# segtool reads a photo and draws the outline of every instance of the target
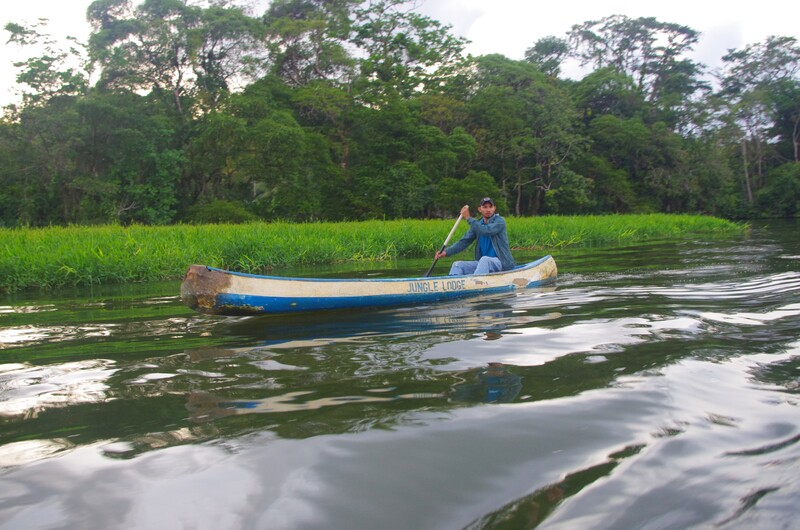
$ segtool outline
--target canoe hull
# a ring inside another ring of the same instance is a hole
[[[446,276],[394,279],[334,279],[288,278],[237,273],[200,265],[190,265],[181,286],[181,298],[187,306],[202,313],[228,315],[266,314],[419,304],[428,303],[488,293],[497,293],[551,284],[556,281],[557,269],[552,256],[546,256],[536,261],[507,271],[478,276]]]

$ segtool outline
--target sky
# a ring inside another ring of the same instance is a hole
[[[728,50],[762,42],[770,35],[795,37],[800,40],[799,8],[792,1],[778,0],[711,2],[707,0],[670,0],[663,2],[648,2],[641,0],[572,0],[568,1],[514,0],[419,0],[419,12],[442,23],[452,26],[452,32],[472,41],[466,51],[475,55],[498,53],[513,59],[522,59],[526,50],[541,38],[549,36],[564,37],[573,25],[618,14],[632,18],[653,17],[662,22],[676,23],[700,32],[700,39],[691,58],[712,68],[719,65],[720,59]],[[85,41],[90,29],[85,20],[85,11],[93,0],[1,0],[3,5],[0,11],[0,26],[13,22],[35,23],[39,18],[49,18],[48,33],[61,39],[69,35]],[[14,94],[16,70],[12,63],[25,57],[19,48],[6,42],[9,34],[3,30],[0,51],[0,106],[18,100]],[[268,0],[249,0],[256,14],[262,14],[268,4]],[[577,66],[564,67],[564,75],[578,79],[582,73]]]

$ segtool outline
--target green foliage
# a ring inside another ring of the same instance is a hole
[[[348,261],[390,260],[399,257],[432,256],[452,226],[452,219],[426,221],[414,220],[290,224],[285,222],[233,224],[177,225],[167,227],[141,226],[54,227],[33,229],[0,229],[0,292],[12,292],[28,288],[48,289],[66,286],[89,286],[98,284],[180,279],[188,265],[195,263],[253,273],[261,273],[274,268]],[[743,230],[742,226],[711,217],[654,215],[650,216],[608,216],[507,218],[509,237],[513,249],[533,249],[545,253],[554,248],[581,244],[592,245],[665,238],[687,237],[693,234],[733,234]],[[236,205],[215,204],[217,212],[237,211]],[[456,238],[466,231],[466,223],[461,223]],[[207,213],[213,212],[210,204]]]
[[[130,2],[98,1],[92,3],[87,11],[87,18],[95,29],[89,40],[90,55],[102,68],[98,84],[101,88],[160,92],[178,115],[186,115],[194,105],[206,110],[214,108],[228,91],[230,79],[237,77],[247,78],[264,36],[264,27],[255,19],[246,15],[242,7],[229,7],[224,1],[204,7],[177,0],[150,0],[135,6]]]
[[[200,224],[223,223],[235,224],[251,222],[259,219],[256,215],[249,211],[241,204],[226,200],[214,200],[206,204],[197,204],[191,207],[185,212],[184,221],[189,223]]]
[[[595,200],[594,213],[611,211],[621,213],[631,212],[635,208],[636,197],[627,174],[624,170],[616,168],[608,159],[599,156],[585,155],[577,160],[572,166],[577,174],[581,175],[590,180],[593,192],[590,196]]]
[[[800,162],[792,162],[779,167],[770,172],[767,177],[768,181],[766,185],[757,195],[757,202],[759,209],[765,216],[774,217],[796,217],[800,211]]]
[[[354,2],[344,1],[339,2],[291,0],[276,0],[271,3],[263,19],[271,45],[270,56],[274,73],[292,86],[301,87],[326,78],[337,78],[350,72],[354,66],[354,62],[345,49],[344,37],[348,34],[351,23],[350,11]]]
[[[700,212],[735,217],[754,215],[795,215],[793,172],[781,166],[800,160],[800,50],[794,37],[776,37],[727,53],[716,92],[701,82],[701,67],[688,58],[699,36],[693,29],[648,17],[633,19],[618,15],[574,26],[565,38],[546,37],[527,50],[525,62],[494,55],[474,58],[463,54],[466,41],[451,34],[450,28],[417,13],[411,0],[275,0],[262,17],[252,17],[234,1],[164,0],[97,0],[86,11],[93,30],[87,46],[75,41],[64,51],[44,32],[44,25],[6,24],[10,46],[38,46],[30,59],[17,63],[17,80],[27,93],[19,106],[8,107],[0,126],[0,226],[27,226],[116,223],[158,225],[197,217],[218,200],[239,206],[212,219],[247,220],[245,213],[294,221],[389,219],[407,217],[452,217],[461,205],[491,194],[503,213],[521,216],[554,213]],[[596,68],[578,82],[557,78],[563,60],[576,58]]]
[[[406,98],[423,89],[436,90],[458,67],[467,39],[451,35],[450,27],[408,9],[408,0],[376,0],[360,5],[353,10],[353,30],[351,42],[365,55],[359,65],[364,99],[372,103],[381,104],[390,101],[397,95]]]
[[[381,197],[386,203],[384,210],[391,216],[396,218],[409,217],[413,218],[422,216],[430,205],[430,181],[426,174],[414,164],[406,162],[400,162],[388,170],[386,181],[388,185]]]
[[[483,197],[492,197],[499,213],[506,215],[508,211],[508,206],[494,180],[487,172],[479,172],[471,171],[462,179],[442,179],[437,188],[436,203],[440,212],[458,212],[464,204],[469,204],[475,209]]]
[[[558,187],[547,190],[545,197],[545,209],[549,214],[562,215],[568,215],[588,213],[593,211],[595,204],[591,197],[593,184],[592,180],[571,171],[565,171],[560,175]]]
[[[701,66],[688,59],[680,57],[690,51],[698,41],[699,33],[688,27],[673,23],[664,23],[652,17],[642,17],[633,19],[623,15],[613,15],[596,21],[588,21],[580,25],[575,25],[569,33],[569,37],[582,64],[593,64],[598,70],[609,66],[621,74],[630,76],[645,100],[655,104],[653,110],[660,111],[669,110],[674,104],[673,96],[677,96],[677,101],[684,101],[700,88],[698,77],[701,72]]]
[[[562,62],[568,57],[570,49],[568,42],[564,39],[552,36],[548,36],[537,41],[534,46],[526,50],[525,55],[525,59],[529,62],[537,66],[543,73],[556,77],[559,75]]]
[[[46,24],[46,19],[40,19],[39,23],[28,26],[8,22],[4,28],[10,35],[8,43],[23,46],[35,45],[43,54],[14,64],[20,70],[15,80],[22,85],[26,85],[31,90],[24,92],[23,96],[26,106],[36,106],[46,104],[50,99],[60,96],[75,96],[85,92],[88,85],[88,78],[80,45],[74,45],[66,50],[59,48],[51,37],[39,32]]]
[[[587,123],[595,117],[610,115],[622,119],[629,119],[640,114],[645,105],[642,94],[635,85],[633,79],[611,67],[606,67],[595,70],[587,75],[572,88],[576,106],[583,115]]]
[[[588,131],[593,141],[596,152],[601,151],[604,155],[614,166],[627,169],[628,174],[634,177],[641,177],[640,170],[645,162],[642,155],[647,147],[650,139],[650,131],[641,119],[637,118],[624,119],[608,114],[593,119]]]

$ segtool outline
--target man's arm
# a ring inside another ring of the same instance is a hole
[[[457,254],[462,251],[470,245],[476,238],[473,228],[473,224],[470,222],[470,229],[457,242],[450,246],[446,248],[442,257],[447,256],[451,256]]]

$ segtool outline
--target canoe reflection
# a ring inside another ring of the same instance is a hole
[[[293,314],[270,316],[246,317],[235,319],[228,317],[216,321],[223,328],[214,332],[250,339],[262,340],[264,345],[277,345],[289,342],[308,341],[313,345],[321,340],[373,336],[409,336],[441,331],[453,333],[464,331],[501,331],[505,329],[530,325],[536,322],[558,318],[560,313],[543,313],[538,307],[533,310],[519,309],[517,305],[553,292],[555,288],[528,289],[524,294],[504,293],[486,295],[476,299],[459,300],[427,306],[415,306],[368,310],[316,312],[299,315]]]

